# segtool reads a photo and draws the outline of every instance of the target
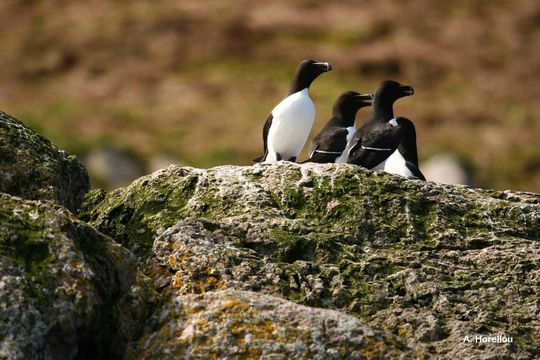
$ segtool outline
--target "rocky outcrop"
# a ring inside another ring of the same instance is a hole
[[[137,180],[128,187],[108,193],[94,191],[88,194],[81,213],[82,218],[138,255],[141,269],[153,282],[153,287],[169,306],[176,300],[177,314],[182,321],[195,321],[188,315],[182,315],[183,303],[199,303],[201,315],[213,313],[207,300],[237,293],[244,299],[254,292],[267,294],[304,305],[334,309],[367,322],[369,326],[384,330],[388,354],[395,348],[387,344],[404,343],[415,357],[445,356],[454,358],[499,356],[524,359],[539,356],[540,331],[538,295],[540,290],[540,196],[528,193],[487,191],[406,179],[346,165],[304,165],[285,163],[276,166],[224,167],[203,170],[173,166]],[[159,344],[151,344],[152,339],[162,339],[154,333],[159,328],[172,337],[188,331],[183,323],[171,328],[168,319],[154,320],[154,330],[148,329],[135,349],[159,352]],[[513,338],[513,343],[466,343],[466,336],[500,334]],[[192,354],[202,347],[177,344],[175,348],[183,354]],[[210,337],[218,331],[210,325],[198,333]],[[260,345],[260,354],[268,349]]]
[[[0,329],[0,358],[18,359],[95,358],[308,358],[319,359],[470,358],[527,359],[540,357],[540,302],[540,195],[507,191],[499,192],[410,180],[345,164],[291,164],[218,167],[206,170],[172,166],[136,180],[129,186],[109,192],[98,190],[88,192],[76,219],[68,209],[75,211],[88,187],[86,173],[81,164],[11,117],[0,112]],[[496,341],[476,342],[477,335],[495,336]]]
[[[252,292],[228,290],[194,295],[174,297],[153,316],[148,327],[153,329],[140,338],[136,348],[127,352],[127,359],[245,358],[254,359],[367,359],[398,358],[405,359],[412,354],[406,348],[379,330],[375,330],[358,319],[336,311],[303,306],[275,297]]]
[[[72,211],[76,211],[89,187],[89,179],[85,168],[75,157],[60,149],[16,119],[0,111],[0,192],[35,200],[54,200]]]
[[[120,339],[123,333],[113,321],[116,313],[115,307],[118,301],[126,298],[135,281],[136,264],[132,255],[120,245],[74,217],[71,213],[62,207],[43,202],[25,200],[5,194],[0,194],[0,359],[70,359],[76,356],[80,358],[102,358],[115,353],[114,344],[124,345],[130,338]]]

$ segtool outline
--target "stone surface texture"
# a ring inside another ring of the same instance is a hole
[[[0,192],[35,200],[53,200],[74,212],[77,210],[85,194],[90,187],[87,171],[74,155],[69,155],[38,134],[18,120],[5,113],[0,111]]]
[[[89,190],[85,167],[10,116],[0,112],[0,359],[181,359],[291,359],[534,359],[540,357],[540,194],[485,190],[406,179],[345,164],[298,164],[281,162],[276,165],[224,166],[206,169],[170,166],[113,191]],[[475,335],[503,335],[513,340],[507,343],[475,343]]]
[[[370,359],[397,358],[406,359],[411,352],[390,337],[386,337],[382,331],[373,329],[357,318],[332,310],[302,306],[276,297],[245,291],[226,290],[194,295],[174,297],[150,319],[150,325],[154,330],[143,336],[139,341],[137,347],[127,353],[127,359],[175,359],[196,358],[217,359],[221,358],[278,359]]]
[[[136,254],[142,271],[153,283],[153,288],[169,305],[170,299],[229,290],[263,293],[304,305],[334,309],[362,320],[401,342],[417,358],[440,356],[459,358],[467,357],[532,358],[539,355],[540,219],[540,196],[529,193],[491,191],[412,180],[346,165],[304,165],[284,163],[249,167],[224,166],[205,170],[173,166],[137,180],[128,187],[108,193],[96,191],[88,193],[81,216],[98,229],[114,238]],[[464,337],[478,334],[512,336],[514,341],[508,344],[476,344],[463,342]],[[152,339],[152,331],[146,329],[146,339]],[[196,343],[189,351],[198,352]],[[138,345],[147,350],[148,344]]]
[[[135,282],[136,264],[133,256],[128,251],[108,237],[75,218],[68,210],[50,203],[25,200],[5,194],[0,194],[0,359],[70,359],[78,355],[84,358],[99,358],[115,352],[111,348],[114,337],[119,331],[110,319],[114,311],[116,302],[127,293]]]

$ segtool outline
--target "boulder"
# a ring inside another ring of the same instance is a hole
[[[85,194],[90,188],[88,175],[84,167],[75,156],[66,153],[16,119],[5,113],[0,111],[0,192],[2,192],[32,200],[53,200],[74,212],[77,210]]]
[[[252,167],[225,166],[205,170],[173,166],[137,180],[128,187],[110,192],[93,191],[88,194],[81,210],[81,217],[138,255],[141,270],[152,282],[153,289],[171,306],[171,301],[205,302],[229,291],[242,291],[242,298],[260,299],[261,293],[305,305],[333,309],[362,320],[369,326],[384,332],[385,348],[393,352],[394,336],[416,357],[478,358],[482,357],[533,358],[540,355],[538,347],[540,330],[538,295],[540,290],[540,195],[508,191],[493,191],[414,180],[344,164],[303,164],[281,163],[277,165],[256,165]],[[159,336],[148,330],[137,348],[160,352]],[[165,334],[184,334],[184,323],[171,329],[168,316],[164,316],[152,329],[162,328]],[[475,343],[475,335],[504,335],[514,341],[504,343]],[[272,345],[259,342],[255,351],[263,355]],[[175,305],[182,322],[193,320]],[[175,348],[190,354],[191,349],[180,344]],[[250,321],[250,312],[245,312],[245,321]]]
[[[116,335],[130,332],[120,330],[113,320],[119,317],[115,308],[120,300],[129,305],[128,293],[135,282],[136,264],[132,255],[116,242],[77,219],[66,209],[46,202],[26,200],[0,193],[0,359],[51,359],[100,358],[122,353],[129,338],[121,339]]]
[[[253,292],[226,290],[201,294],[174,297],[155,314],[148,322],[147,331],[138,342],[136,347],[127,352],[126,359],[228,359],[232,358],[265,359],[408,359],[412,353],[391,337],[387,337],[382,331],[374,329],[355,317],[331,310],[303,306],[276,297]]]

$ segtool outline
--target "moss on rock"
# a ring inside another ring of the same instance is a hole
[[[540,218],[538,212],[540,196],[526,193],[485,191],[461,186],[443,185],[412,180],[378,172],[373,172],[350,165],[281,164],[277,166],[259,165],[248,167],[225,166],[204,170],[173,166],[137,180],[129,186],[106,194],[102,190],[88,193],[80,216],[125,245],[143,258],[149,254],[155,235],[187,217],[203,217],[216,220],[232,219],[249,224],[265,224],[258,230],[285,241],[276,243],[290,243],[295,235],[303,242],[306,236],[344,237],[376,247],[380,246],[426,248],[476,246],[471,244],[466,245],[464,239],[474,239],[478,247],[482,241],[501,236],[516,236],[526,239],[540,238]],[[266,243],[259,250],[274,253],[277,249]]]
[[[76,356],[101,357],[113,352],[110,347],[113,335],[117,333],[116,326],[108,317],[113,313],[116,302],[128,292],[135,279],[136,264],[132,255],[114,241],[77,219],[68,211],[60,206],[49,203],[27,200],[0,193],[0,358],[19,359],[42,358],[48,359],[71,358]]]
[[[74,155],[69,155],[32,130],[16,119],[0,111],[0,192],[35,200],[53,200],[75,212],[78,208],[85,194],[89,189],[89,179],[85,168]]]
[[[538,311],[533,300],[539,292],[538,282],[540,243],[540,195],[526,193],[491,191],[417,181],[346,165],[303,165],[284,163],[276,166],[258,165],[251,167],[226,166],[205,170],[173,166],[137,180],[129,186],[109,193],[89,192],[81,216],[137,253],[144,272],[164,299],[231,289],[266,293],[307,305],[337,309],[362,319],[399,337],[420,357],[451,355],[455,357],[518,354],[522,357],[538,356],[539,321],[530,317]],[[513,344],[490,344],[479,347],[462,343],[463,336],[477,333],[502,333],[517,339]],[[531,332],[521,331],[524,322]]]

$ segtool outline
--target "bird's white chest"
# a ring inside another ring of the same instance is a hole
[[[278,152],[283,160],[287,160],[298,155],[307,140],[315,118],[315,107],[309,95],[308,88],[287,97],[272,110],[272,124],[267,138],[269,154],[270,158]]]
[[[397,148],[387,159],[376,166],[373,170],[383,170],[390,173],[396,174],[407,177],[415,176],[411,172],[406,165],[406,161]]]
[[[340,156],[336,158],[335,163],[346,163],[347,161],[349,150],[351,146],[350,142],[356,131],[355,125],[351,127],[348,127],[347,130],[348,132],[346,142],[347,140],[347,144],[344,150]]]

